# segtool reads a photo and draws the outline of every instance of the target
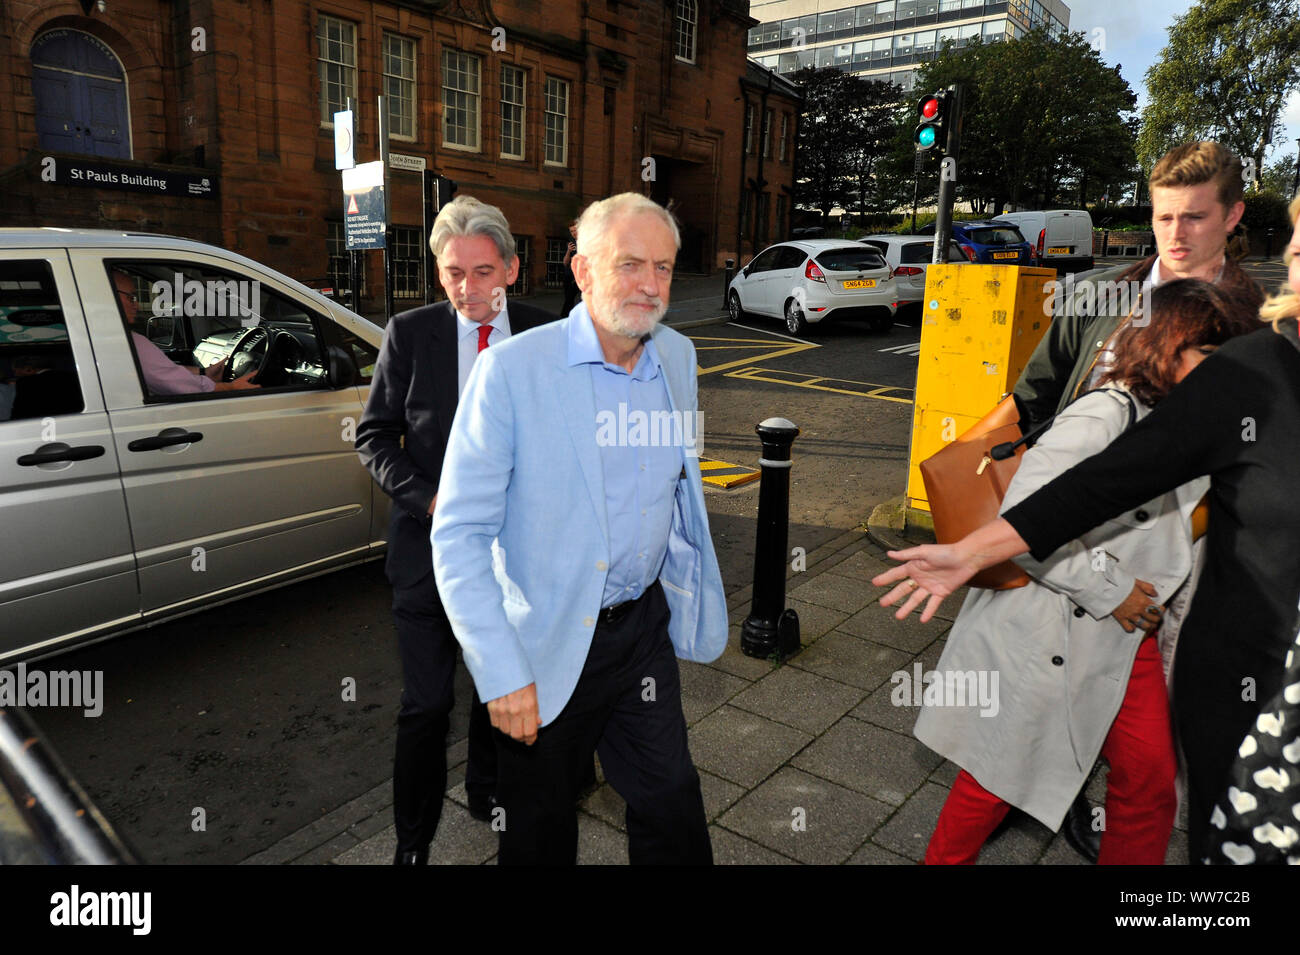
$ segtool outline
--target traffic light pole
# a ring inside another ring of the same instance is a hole
[[[944,158],[940,166],[940,178],[938,194],[932,264],[947,262],[947,252],[951,237],[952,208],[954,201],[960,147],[962,102],[963,98],[961,84],[955,84],[949,87],[946,108],[946,142],[944,146]]]

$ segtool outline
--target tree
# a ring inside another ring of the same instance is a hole
[[[938,57],[920,69],[915,89],[919,95],[958,83],[964,87],[963,136],[956,183],[958,197],[981,209],[989,203],[996,214],[1007,201],[1015,206],[1081,205],[1133,179],[1137,173],[1133,148],[1135,117],[1124,116],[1133,112],[1137,99],[1116,68],[1108,67],[1079,32],[1054,37],[1039,29],[1016,39],[987,44],[975,42],[961,49],[946,44]],[[909,135],[903,148],[895,150],[890,164],[896,174],[912,165],[910,133],[916,122],[914,102],[904,122]]]
[[[1295,188],[1297,155],[1286,155],[1268,166],[1260,177],[1259,186],[1261,192],[1271,193],[1283,198],[1289,199],[1295,192]]]
[[[1266,148],[1281,128],[1280,112],[1287,97],[1300,83],[1300,0],[1202,0],[1169,28],[1169,41],[1158,60],[1145,74],[1150,101],[1144,112],[1137,152],[1147,170],[1169,149],[1178,144],[1205,139],[1221,141],[1244,159],[1252,160],[1254,171],[1263,171]]]
[[[834,207],[864,211],[876,208],[877,198],[873,190],[876,158],[884,153],[894,132],[893,115],[903,94],[898,87],[831,68],[805,68],[788,77],[804,89],[804,108],[799,125],[799,160],[800,182],[796,183],[795,205],[819,209],[824,219]]]

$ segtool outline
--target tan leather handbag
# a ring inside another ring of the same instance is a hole
[[[1019,424],[1019,414],[1012,395],[1007,395],[998,405],[958,438],[920,464],[934,523],[936,540],[940,543],[953,543],[997,517],[1008,486],[1015,474],[1025,449]],[[1006,561],[980,571],[970,581],[970,586],[1001,590],[1025,586],[1031,578],[1013,561]],[[1009,454],[995,458],[992,453],[995,446],[1013,444]]]

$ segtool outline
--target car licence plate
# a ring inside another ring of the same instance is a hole
[[[1058,255],[1056,254],[1068,254],[1072,251],[1070,247],[1050,247],[1046,250],[1048,254]]]
[[[842,282],[842,287],[847,290],[850,289],[875,288],[876,284],[876,279],[867,279],[865,280],[851,280]]]
[[[1014,251],[1010,252],[998,252],[992,253],[992,259],[1015,259],[1019,257],[1019,253]]]

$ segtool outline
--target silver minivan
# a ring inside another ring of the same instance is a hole
[[[352,444],[383,335],[379,328],[290,278],[220,248],[176,238],[102,231],[0,229],[0,512],[6,540],[0,550],[0,663],[36,657],[377,556],[384,550],[388,503],[359,462]],[[205,365],[225,379],[254,374],[254,389],[194,388],[185,393],[159,393],[153,383],[160,363],[171,377],[197,382]]]

